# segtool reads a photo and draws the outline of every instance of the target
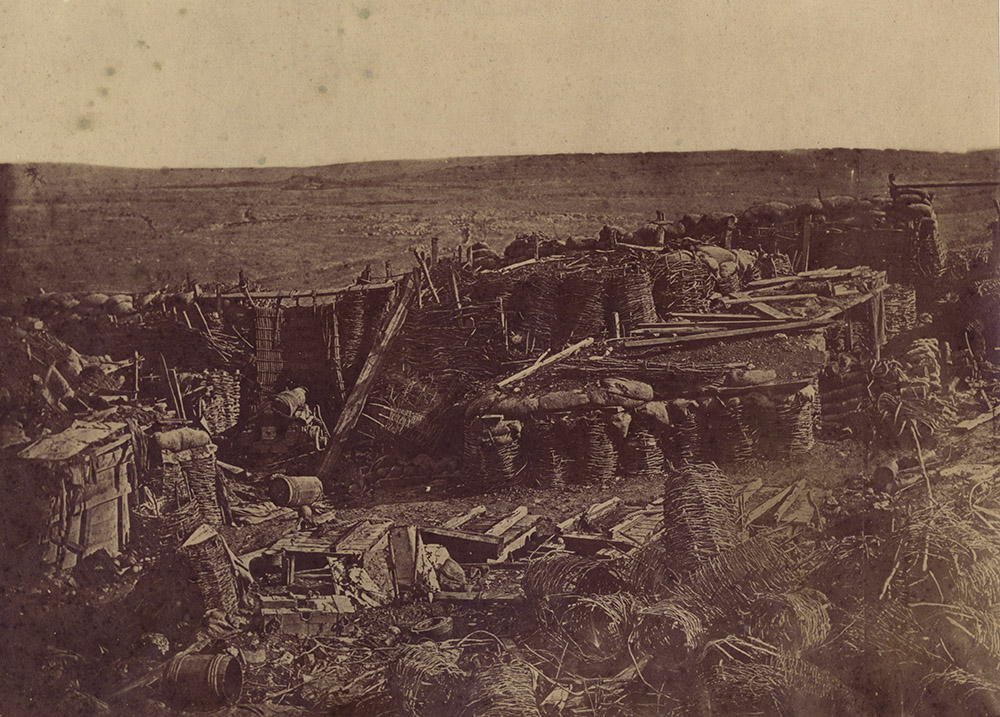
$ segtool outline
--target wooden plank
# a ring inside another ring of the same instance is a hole
[[[623,500],[619,497],[613,497],[605,501],[590,506],[583,514],[583,520],[589,522],[598,520],[608,514],[620,505]]]
[[[442,527],[450,529],[456,529],[467,523],[473,519],[486,512],[486,506],[480,505],[475,507],[463,514],[452,518],[442,524]]]
[[[426,280],[436,303],[440,304],[441,303],[439,295],[433,282],[426,263],[425,262],[422,253],[416,249],[413,249],[413,253]]]
[[[389,346],[404,324],[416,292],[416,283],[408,276],[403,281],[399,293],[392,311],[386,315],[386,319],[379,332],[378,339],[368,355],[332,432],[328,447],[324,453],[317,475],[328,488],[333,482],[334,470],[343,450],[343,445],[350,431],[354,429],[363,410],[369,393],[388,353]]]
[[[295,299],[300,298],[323,297],[359,291],[373,291],[390,289],[396,287],[396,282],[389,282],[365,284],[356,284],[344,287],[323,289],[314,291],[259,291],[253,292],[245,291],[222,294],[220,298],[229,299],[247,299],[251,300],[260,299]]]
[[[807,216],[804,220],[803,224],[801,248],[802,266],[802,271],[808,271],[809,267],[811,240],[811,218]]]
[[[500,536],[524,517],[528,514],[528,510],[526,506],[520,506],[509,515],[494,525],[485,532],[486,535]]]
[[[803,492],[807,490],[806,479],[801,479],[794,487],[793,491],[788,495],[777,510],[775,516],[775,522],[781,522],[783,518],[789,510],[799,499]]]
[[[721,302],[727,307],[735,305],[752,304],[759,301],[776,302],[796,301],[805,300],[818,297],[817,293],[800,293],[796,294],[779,294],[763,296],[750,296],[730,299],[722,297]]]
[[[537,531],[537,522],[543,517],[539,515],[527,515],[520,521],[502,536],[504,542],[503,547],[497,557],[495,562],[502,562],[508,559],[510,555],[523,548],[534,535]]]
[[[549,357],[498,382],[497,385],[500,388],[527,377],[542,369],[555,363],[575,353],[581,349],[591,345],[594,341],[593,337],[588,337],[576,343]]]
[[[797,484],[793,484],[780,491],[772,497],[750,512],[747,520],[747,524],[751,524],[773,509],[790,494]]]
[[[577,533],[563,533],[562,538],[567,550],[587,555],[595,553],[605,548],[611,547],[623,550],[629,550],[637,546],[632,540],[617,539],[612,537],[601,535]]]
[[[701,321],[710,321],[717,320],[721,321],[736,320],[758,320],[758,317],[748,314],[724,313],[719,312],[707,313],[672,312],[664,315],[664,318],[671,317]],[[636,327],[654,326],[661,325],[657,323],[639,323]]]
[[[772,307],[761,301],[750,303],[749,306],[760,313],[773,319],[780,320],[793,320],[795,317]]]
[[[524,600],[523,594],[516,592],[493,590],[485,590],[483,591],[473,591],[463,592],[441,591],[434,594],[434,599],[438,601],[457,602],[498,602],[502,603],[519,602]]]
[[[434,538],[443,538],[464,543],[468,543],[478,547],[495,550],[502,544],[502,540],[499,536],[495,536],[435,526],[418,528],[427,542],[436,542]]]
[[[818,328],[829,322],[826,318],[820,318],[798,321],[793,321],[772,326],[735,329],[696,335],[653,339],[627,340],[623,343],[626,348],[638,348],[662,346],[700,341],[742,337],[787,331]]]
[[[953,427],[952,431],[956,433],[966,433],[984,424],[993,420],[998,416],[1000,416],[1000,412],[995,409],[991,411],[982,413],[972,419],[965,420],[960,422]]]

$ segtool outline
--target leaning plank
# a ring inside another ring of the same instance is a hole
[[[747,524],[751,524],[773,509],[790,494],[797,484],[793,484],[780,491],[772,497],[750,512],[747,520]]]
[[[369,353],[332,432],[328,446],[323,456],[317,475],[327,488],[331,485],[334,471],[343,449],[343,445],[349,432],[354,428],[363,410],[369,393],[388,353],[389,346],[404,324],[411,304],[416,294],[416,283],[408,275],[403,281],[393,309],[387,316],[378,334],[378,339]]]
[[[626,340],[623,345],[627,348],[637,348],[661,346],[700,341],[739,337],[822,327],[829,321],[825,318],[794,321],[770,326],[728,330],[695,335],[650,339]]]
[[[467,523],[473,519],[486,512],[486,507],[482,505],[473,508],[464,514],[454,517],[443,523],[442,527],[452,529],[456,529]]]
[[[494,525],[485,532],[486,535],[496,536],[500,536],[524,517],[528,514],[528,510],[526,506],[520,506],[509,515]]]
[[[971,431],[979,426],[992,420],[1000,416],[1000,412],[995,410],[986,412],[980,414],[974,418],[960,422],[954,426],[952,430],[957,433],[963,433]]]
[[[534,364],[524,369],[513,375],[498,382],[497,386],[501,388],[519,380],[526,378],[541,369],[551,365],[569,356],[583,348],[591,345],[594,341],[593,337],[588,337],[570,346],[540,362]]]

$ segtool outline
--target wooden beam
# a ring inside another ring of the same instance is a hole
[[[416,249],[413,249],[413,253],[423,274],[434,297],[436,303],[440,304],[440,298],[432,280],[429,270],[421,252]]]
[[[801,245],[802,271],[808,271],[809,267],[811,238],[811,219],[808,215],[803,222],[802,238]]]
[[[475,507],[463,514],[452,518],[442,524],[442,527],[449,529],[456,529],[467,523],[473,519],[486,512],[486,506],[480,505]]]
[[[952,430],[957,433],[965,433],[970,431],[985,423],[989,422],[1000,416],[1000,412],[995,409],[994,410],[982,413],[972,419],[965,420],[955,425]]]
[[[790,320],[795,318],[793,316],[774,308],[763,302],[760,301],[749,304],[749,306],[760,313],[773,319],[780,320]]]
[[[344,287],[324,289],[313,291],[261,291],[251,292],[247,290],[222,294],[220,298],[229,299],[248,299],[252,301],[256,299],[271,299],[284,298],[291,299],[329,296],[360,291],[372,291],[392,289],[396,286],[395,282],[389,281],[384,283],[356,284]]]
[[[793,491],[798,484],[793,484],[780,491],[749,513],[747,520],[748,525],[754,522],[773,509]]]
[[[388,353],[388,348],[403,326],[416,293],[416,284],[409,276],[402,281],[396,301],[380,329],[376,343],[367,356],[331,434],[329,445],[324,453],[317,475],[328,489],[332,486],[334,469],[343,450],[343,445],[350,431],[354,429],[363,410],[369,393]]]
[[[639,348],[663,346],[700,341],[742,337],[787,331],[801,330],[821,327],[827,323],[827,319],[822,318],[789,322],[772,326],[736,329],[686,336],[651,339],[627,340],[623,343],[626,348]]]
[[[513,375],[498,382],[497,386],[501,388],[514,382],[525,378],[544,368],[553,364],[594,343],[593,337],[588,337],[576,343],[549,357],[544,360],[518,372]]]
[[[775,302],[796,301],[819,297],[814,293],[799,293],[797,294],[780,294],[761,296],[750,296],[730,299],[723,297],[720,301],[727,307],[735,305],[752,304],[761,301]]]
[[[520,506],[509,515],[495,524],[484,533],[487,535],[500,536],[524,517],[528,514],[528,510],[526,506]]]

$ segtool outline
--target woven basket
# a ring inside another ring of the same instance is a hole
[[[440,648],[435,643],[423,643],[406,648],[389,666],[387,674],[388,689],[400,713],[414,717],[455,714],[462,703],[467,675],[459,667],[453,654]]]
[[[657,439],[647,427],[637,426],[633,423],[628,435],[622,456],[626,475],[632,479],[643,480],[657,480],[662,479],[665,465],[663,452]]]
[[[508,663],[501,663],[485,667],[476,671],[469,687],[468,698],[461,717],[528,717],[539,714],[534,688],[534,673],[527,663],[519,661]]]
[[[651,657],[668,666],[677,666],[690,661],[704,644],[706,632],[700,618],[682,605],[670,600],[664,600],[640,611],[637,617],[636,627],[629,638],[635,655]]]
[[[529,562],[522,578],[522,586],[527,600],[539,618],[544,622],[556,623],[563,610],[575,597],[613,594],[621,590],[623,583],[616,566],[608,561],[586,558],[570,553],[556,551]]]
[[[236,613],[239,605],[234,570],[221,536],[216,534],[200,542],[182,547],[181,551],[188,559],[196,576],[196,581],[206,609],[218,609],[228,614]]]
[[[203,521],[213,525],[221,525],[224,521],[223,514],[218,501],[217,490],[218,473],[214,451],[209,452],[198,449],[194,449],[191,457],[181,462],[181,468],[188,481],[194,501],[198,504]]]

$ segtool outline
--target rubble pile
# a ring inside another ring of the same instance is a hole
[[[987,363],[995,262],[965,272],[966,290],[946,298],[943,249],[929,193],[892,184],[887,198],[827,197],[792,206],[773,201],[740,212],[685,216],[566,241],[536,233],[519,236],[500,253],[468,241],[449,252],[415,250],[416,270],[375,281],[370,267],[349,287],[303,292],[189,284],[146,294],[42,295],[25,303],[25,315],[0,321],[2,474],[10,496],[1,509],[7,663],[18,667],[2,680],[15,712],[180,714],[195,711],[368,715],[1000,714],[1000,651],[993,609],[1000,600],[1000,474],[977,427],[993,423],[1000,394],[1000,372]],[[979,325],[948,333],[939,321],[945,300],[960,303]]]

